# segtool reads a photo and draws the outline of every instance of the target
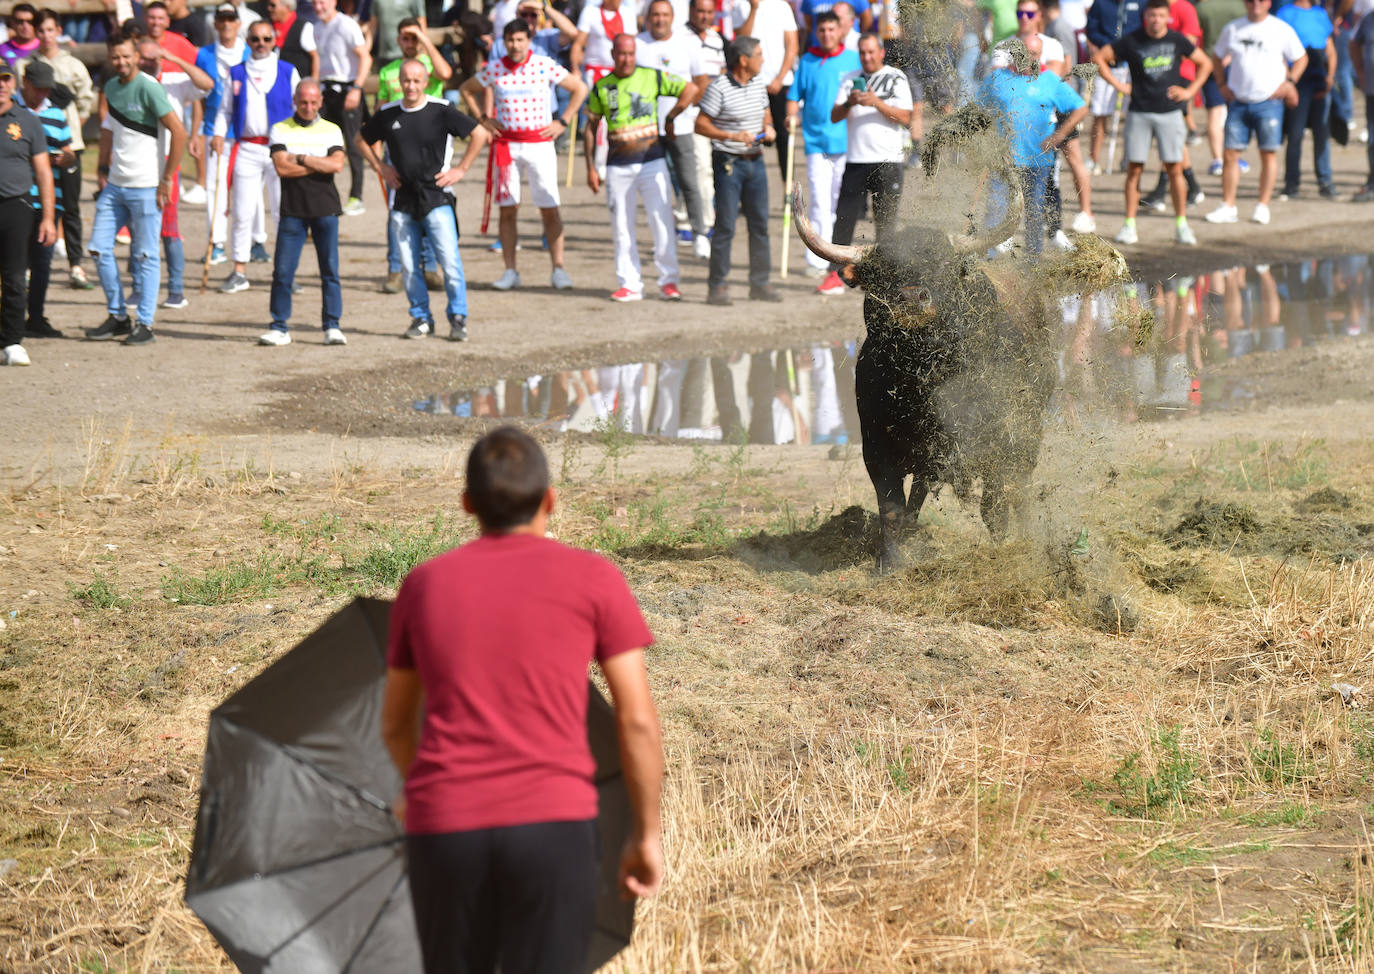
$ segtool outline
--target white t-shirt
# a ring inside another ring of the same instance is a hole
[[[1285,79],[1288,65],[1305,54],[1305,48],[1292,27],[1275,16],[1268,16],[1256,23],[1242,17],[1224,26],[1213,49],[1218,58],[1232,57],[1226,75],[1226,82],[1239,102],[1250,103],[1267,100]]]
[[[315,25],[315,40],[319,55],[319,67],[321,80],[352,83],[356,80],[359,60],[354,52],[355,48],[365,43],[363,33],[357,22],[347,14],[337,13],[327,24],[322,21]]]
[[[1042,49],[1040,60],[1040,64],[1042,68],[1052,61],[1064,61],[1066,57],[1064,48],[1060,41],[1046,34],[1041,33],[1037,35],[1041,39]]]
[[[698,35],[688,27],[681,30],[682,35],[699,45],[700,62],[704,73],[712,79],[725,71],[724,40],[714,28],[709,29],[702,35]]]
[[[785,0],[760,0],[751,34],[759,40],[763,53],[763,65],[759,75],[765,85],[771,84],[778,76],[785,54],[784,34],[797,31],[797,22],[792,6]],[[750,7],[747,0],[737,0],[732,13],[733,30],[738,35],[749,14]],[[783,82],[784,86],[790,84],[793,72],[789,71]]]
[[[163,71],[158,79],[172,104],[175,114],[180,118],[184,116],[184,109],[194,101],[202,100],[208,93],[198,88],[186,73],[179,70],[174,72]],[[170,150],[170,131],[164,126],[159,126],[159,154],[164,160]]]
[[[503,39],[503,33],[505,25],[517,16],[519,5],[523,0],[499,0],[491,9],[489,16],[492,24],[492,39]]]
[[[613,34],[608,34],[603,18],[600,2],[587,4],[583,9],[576,24],[578,32],[587,34],[584,58],[584,66],[608,68],[613,66],[612,46]],[[621,19],[622,31],[633,35],[637,32],[637,8],[634,0],[621,0],[618,12]]]
[[[1060,14],[1074,31],[1082,31],[1086,26],[1087,9],[1091,5],[1083,0],[1060,0]]]
[[[850,108],[846,117],[848,140],[846,160],[855,163],[899,162],[903,160],[907,127],[890,120],[875,107],[856,105]],[[854,89],[856,79],[863,77],[866,90],[873,92],[889,105],[898,109],[910,109],[914,107],[909,82],[903,72],[889,65],[885,65],[871,75],[864,76],[862,71],[848,73],[842,77],[835,104],[844,104]]]
[[[638,35],[636,61],[638,66],[659,70],[689,80],[706,72],[702,65],[700,44],[692,33],[681,27],[664,40],[654,40],[647,31]],[[680,114],[674,122],[675,135],[691,134],[699,110],[693,106]],[[666,115],[677,102],[677,96],[665,96],[658,98],[659,133],[664,135]]]
[[[569,73],[564,67],[546,56],[530,53],[524,62],[512,70],[507,68],[502,57],[489,59],[476,76],[480,84],[493,89],[494,115],[496,121],[506,128],[520,131],[541,130],[552,122],[551,92]]]

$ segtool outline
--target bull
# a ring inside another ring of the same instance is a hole
[[[1001,223],[980,233],[958,235],[914,224],[896,228],[875,246],[849,247],[828,244],[812,229],[799,192],[791,198],[794,221],[802,241],[812,252],[843,267],[845,280],[864,291],[865,336],[856,363],[856,397],[865,466],[876,493],[879,516],[878,572],[886,572],[900,565],[899,542],[906,518],[916,519],[929,492],[948,483],[962,499],[970,498],[974,482],[981,481],[980,516],[994,539],[1005,538],[1012,507],[1030,481],[1041,448],[1045,413],[1057,379],[1051,302],[1055,272],[1044,264],[1032,270],[1013,262],[989,263],[983,256],[991,245],[1010,237],[1022,210],[1016,192]],[[906,475],[913,477],[909,494],[903,489]]]

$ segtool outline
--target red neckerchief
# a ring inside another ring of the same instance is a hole
[[[600,11],[600,15],[604,30],[607,37],[612,39],[622,33],[624,34],[623,23],[619,9],[608,18],[605,10],[603,7]]]
[[[823,61],[829,58],[837,56],[844,53],[845,49],[842,45],[834,51],[828,54],[821,48],[817,46],[809,47],[807,52]]]
[[[511,72],[515,72],[521,67],[529,61],[528,52],[526,58],[523,62],[515,62],[507,55],[502,55],[501,59],[502,63],[507,70]]]

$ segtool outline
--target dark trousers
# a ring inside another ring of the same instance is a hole
[[[871,193],[878,241],[885,241],[897,215],[904,179],[905,168],[902,162],[866,163],[850,163],[846,165],[841,181],[832,236],[833,244],[846,246],[852,243],[856,224],[863,211],[867,198]],[[839,265],[832,264],[831,270],[839,270]]]
[[[79,203],[81,197],[82,175],[81,164],[82,149],[74,153],[76,158],[72,168],[55,170],[54,174],[59,186],[62,200],[72,202],[64,207],[61,216],[67,259],[70,267],[79,267],[84,256],[83,243],[83,226]]]
[[[1374,134],[1374,96],[1366,96],[1365,101],[1366,127]],[[1367,183],[1374,186],[1374,138],[1370,138],[1367,149],[1367,158],[1369,173]]]
[[[724,287],[731,265],[731,246],[741,208],[746,220],[749,238],[749,283],[752,288],[762,288],[768,285],[771,262],[768,235],[768,189],[765,163],[762,154],[748,159],[714,149],[712,154],[716,217],[712,235],[708,283],[712,287]]]
[[[675,185],[683,200],[694,235],[704,235],[706,231],[702,198],[697,182],[694,144],[691,135],[687,134],[671,140],[662,140]]]
[[[1303,132],[1311,127],[1315,171],[1319,186],[1330,185],[1333,179],[1330,157],[1329,99],[1322,91],[1323,82],[1309,83],[1300,81],[1297,86],[1299,101],[1296,107],[1287,111],[1284,117],[1287,140],[1285,158],[1284,191],[1292,194],[1299,189],[1301,180]]]
[[[348,197],[361,199],[363,189],[365,164],[354,140],[364,122],[366,102],[360,97],[359,106],[350,112],[343,107],[349,91],[348,85],[327,81],[323,84],[322,114],[326,119],[339,126],[343,133],[347,158],[350,170],[350,186]]]
[[[787,97],[788,85],[783,85],[778,93],[769,95],[769,110],[776,136],[775,145],[780,171],[785,185],[787,177],[788,148],[790,136],[785,123],[787,112]]]
[[[597,823],[591,821],[559,822],[406,837],[411,897],[421,946],[425,974],[489,974],[499,968],[503,974],[581,974],[593,933],[598,887]]]
[[[270,301],[273,329],[287,330],[292,311],[292,291],[296,273],[307,235],[313,240],[322,287],[322,328],[327,329],[339,327],[342,310],[341,288],[338,270],[338,216],[332,215],[306,219],[282,215],[277,230]]]
[[[27,195],[0,200],[0,267],[0,347],[22,344],[26,321],[26,274],[28,266],[31,230],[35,214]]]
[[[51,275],[53,244],[40,245],[37,238],[39,227],[38,214],[34,214],[30,231],[28,251],[29,272],[27,302],[27,321],[38,323],[44,318],[46,297]]]

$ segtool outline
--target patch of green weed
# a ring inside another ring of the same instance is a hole
[[[1112,778],[1119,797],[1109,801],[1109,809],[1122,814],[1144,817],[1184,810],[1193,798],[1193,786],[1197,778],[1195,758],[1184,751],[1180,743],[1180,728],[1176,727],[1158,731],[1152,741],[1154,769],[1151,773],[1143,761],[1142,751],[1132,752],[1123,758]]]

